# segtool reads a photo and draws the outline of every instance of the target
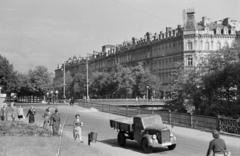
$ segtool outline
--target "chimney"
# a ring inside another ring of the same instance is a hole
[[[175,37],[176,37],[176,31],[174,29],[172,32],[172,36]]]
[[[206,17],[204,17],[206,16],[202,17],[202,24],[205,28],[206,24]]]
[[[136,38],[132,37],[132,44],[135,45],[135,39]]]
[[[157,38],[157,33],[155,33],[154,36],[154,40],[158,39]]]
[[[146,40],[149,41],[150,39],[150,35],[148,31],[146,34]]]
[[[177,28],[179,32],[181,28],[181,25],[178,25]]]
[[[162,31],[160,31],[159,36],[159,40],[163,39],[162,38]]]

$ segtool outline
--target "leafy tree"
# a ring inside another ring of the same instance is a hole
[[[122,95],[125,95],[126,97],[133,92],[132,87],[135,82],[131,74],[131,69],[127,67],[124,68],[124,67],[118,64],[115,69],[111,72],[111,74],[110,78],[113,78],[108,80],[112,81],[112,85],[111,86],[115,85],[117,87],[115,91],[115,93]]]
[[[85,95],[86,93],[86,87],[87,89],[86,82],[86,75],[81,73],[76,73],[78,74],[74,75],[71,85],[71,88],[73,88],[72,92],[73,91],[72,95],[73,94],[75,94],[78,96],[76,97],[81,97],[81,95]]]
[[[94,72],[96,73],[92,73],[92,75],[90,79],[90,85],[91,91],[94,96],[96,95],[97,96],[105,96],[108,92],[108,87],[109,89],[108,83],[109,73],[101,72]]]
[[[51,85],[50,76],[46,67],[42,66],[38,66],[33,70],[29,70],[28,75],[28,81],[27,85],[29,92],[34,93],[32,94],[42,95],[47,92],[47,91]]]
[[[0,85],[3,87],[3,91],[7,93],[14,92],[17,90],[17,83],[16,85],[17,77],[17,72],[14,71],[12,63],[11,65],[8,60],[4,57],[3,58],[0,54]]]

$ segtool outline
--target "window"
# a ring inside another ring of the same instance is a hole
[[[188,57],[187,60],[187,66],[193,66],[193,58],[192,57]]]
[[[225,42],[225,47],[228,47],[229,46],[227,42]]]
[[[219,41],[217,44],[217,50],[220,50],[221,48],[221,43]]]
[[[189,41],[187,44],[187,50],[192,50],[193,49],[192,46],[192,42]]]
[[[209,50],[209,42],[206,42],[205,45],[205,50]]]

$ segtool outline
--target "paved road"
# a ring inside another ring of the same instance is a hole
[[[106,113],[98,112],[94,109],[88,109],[77,106],[63,106],[58,106],[60,112],[63,120],[66,115],[68,116],[64,130],[69,131],[68,135],[71,136],[72,132],[72,124],[75,114],[78,113],[81,115],[81,118],[84,123],[83,132],[84,139],[86,140],[88,132],[98,132],[98,143],[90,145],[92,146],[108,152],[113,155],[145,155],[142,150],[140,144],[134,141],[127,141],[126,147],[124,148],[119,147],[116,140],[117,134],[114,130],[110,128],[109,119],[121,118],[121,116],[114,115]],[[178,127],[174,127],[173,130],[176,134],[179,142],[175,150],[169,151],[165,148],[155,148],[152,154],[147,155],[155,155],[178,156],[201,156],[206,155],[206,151],[208,147],[209,142],[212,138],[211,134],[206,132],[186,128]],[[227,136],[220,136],[225,140],[229,150],[232,152],[232,156],[236,156],[240,155],[240,138],[236,138]],[[36,116],[37,122],[43,122],[42,117],[43,113],[48,106],[34,105],[37,112]],[[26,106],[27,105],[22,104],[24,108],[28,107],[29,109],[30,105]],[[54,108],[51,110],[54,111]]]

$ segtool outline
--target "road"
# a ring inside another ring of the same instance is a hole
[[[128,141],[124,148],[119,147],[116,140],[117,136],[117,132],[110,128],[109,119],[121,118],[121,116],[114,115],[106,113],[100,112],[94,109],[88,109],[77,106],[71,106],[63,105],[58,107],[60,113],[63,121],[66,115],[68,117],[64,129],[66,131],[72,133],[72,124],[75,114],[79,113],[84,124],[83,129],[83,135],[86,139],[89,132],[98,132],[98,143],[92,145],[93,147],[97,147],[108,152],[113,155],[123,155],[121,152],[127,153],[127,155],[146,155],[143,151],[139,143],[134,141]],[[201,156],[205,155],[208,147],[209,142],[212,138],[212,135],[210,133],[198,130],[191,129],[180,127],[173,127],[172,130],[177,135],[178,143],[176,149],[170,151],[165,148],[155,148],[152,153],[147,155],[156,155],[177,156]],[[228,136],[221,136],[225,141],[229,150],[230,150],[232,154],[231,156],[236,156],[240,155],[240,138],[236,138]],[[45,110],[49,106],[38,105],[34,104],[34,108],[36,109],[36,120],[39,122],[43,122],[42,116]],[[26,114],[27,108],[31,108],[29,104],[22,104]],[[54,111],[53,107],[50,111]],[[170,128],[172,128],[168,125],[165,125]]]

